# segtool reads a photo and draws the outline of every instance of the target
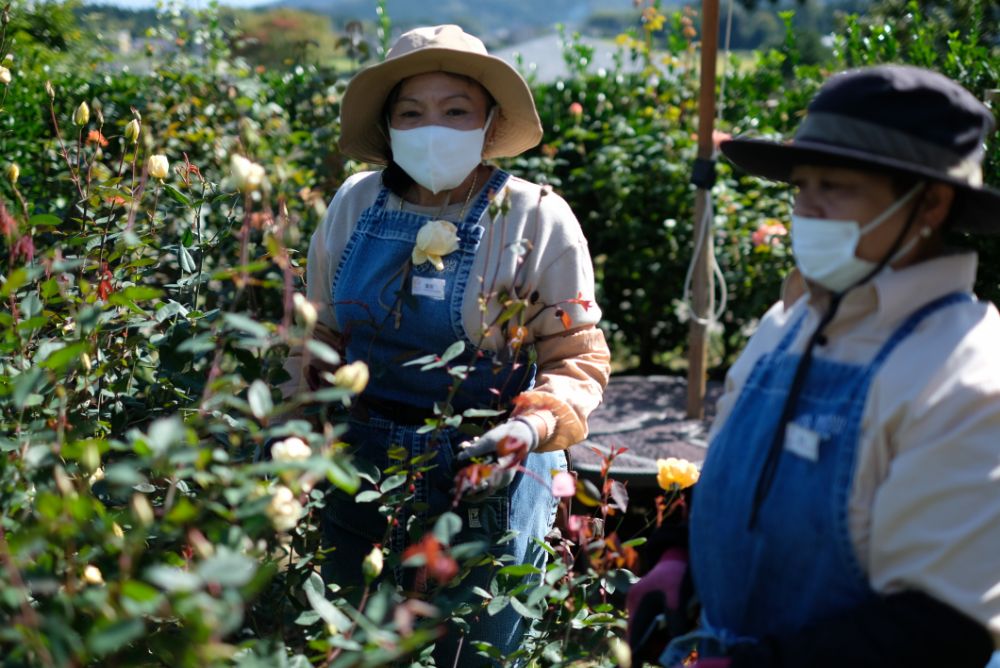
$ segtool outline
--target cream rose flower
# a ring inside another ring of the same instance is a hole
[[[12,76],[11,71],[7,68],[3,66],[0,66],[0,84],[7,85],[11,84]]]
[[[422,226],[417,235],[415,246],[412,252],[412,261],[415,266],[429,261],[440,272],[444,267],[442,258],[458,249],[459,241],[456,227],[453,223],[443,220],[431,220]]]
[[[290,461],[305,460],[312,456],[312,450],[303,440],[297,437],[291,437],[274,443],[271,448],[271,456],[274,461]]]
[[[161,154],[157,154],[150,157],[148,163],[148,170],[151,177],[162,180],[166,178],[169,174],[169,162],[166,156]]]
[[[357,361],[340,367],[334,375],[334,381],[337,386],[341,388],[348,389],[355,394],[360,394],[365,388],[369,380],[369,371],[367,365],[361,361]]]
[[[271,500],[265,512],[278,532],[290,531],[296,526],[303,509],[293,492],[287,487],[279,485],[273,491]]]
[[[255,191],[262,187],[266,177],[266,173],[264,167],[238,154],[234,154],[231,158],[231,170],[234,181],[239,190],[246,192]]]
[[[662,489],[669,491],[675,489],[684,489],[695,484],[699,478],[700,471],[695,464],[687,460],[670,457],[671,458],[657,460],[657,482]]]

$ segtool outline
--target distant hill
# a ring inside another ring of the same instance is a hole
[[[388,0],[387,7],[389,15],[394,24],[407,26],[455,22],[476,33],[493,35],[507,32],[516,33],[528,30],[547,31],[558,22],[571,27],[579,24],[596,11],[634,11],[633,0],[505,0],[491,2],[487,0]],[[281,0],[272,6],[289,6],[327,15],[340,20],[372,20],[376,18],[374,0]],[[679,5],[681,0],[665,2],[666,6]]]

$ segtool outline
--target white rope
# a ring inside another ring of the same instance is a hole
[[[681,313],[677,314],[682,323],[690,319],[698,324],[706,327],[711,331],[725,313],[728,303],[728,287],[714,251],[709,254],[710,268],[719,292],[719,302],[716,308],[714,289],[709,295],[708,314],[706,318],[695,311],[690,299],[690,292],[695,266],[704,244],[708,242],[708,236],[714,216],[713,202],[710,190],[702,190],[701,192],[706,199],[702,218],[695,227],[701,231],[695,241],[695,247],[685,277],[683,288]],[[720,94],[717,110],[717,117],[720,121],[725,103],[726,67],[730,53],[734,0],[729,0],[724,51],[722,60]]]

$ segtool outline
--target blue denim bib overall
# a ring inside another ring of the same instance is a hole
[[[461,311],[480,242],[486,230],[479,223],[493,196],[501,190],[509,175],[497,169],[462,221],[456,222],[459,249],[443,257],[444,269],[438,270],[428,262],[414,267],[409,261],[419,229],[432,218],[418,213],[386,209],[389,191],[383,187],[372,206],[364,211],[346,247],[334,281],[333,299],[337,320],[345,336],[347,361],[362,360],[369,365],[371,378],[363,396],[379,401],[428,410],[447,398],[453,379],[445,368],[422,371],[419,365],[403,366],[407,361],[430,354],[442,355],[456,340],[465,343],[465,352],[452,362],[473,368],[451,401],[457,413],[469,408],[509,408],[509,399],[533,385],[535,367],[520,360],[498,361],[493,354],[479,351],[465,330]],[[509,487],[481,503],[461,503],[454,511],[462,517],[464,527],[457,542],[481,539],[492,546],[509,530],[518,531],[516,538],[494,548],[495,556],[510,555],[516,563],[544,564],[545,553],[533,542],[546,536],[555,518],[556,503],[549,490],[552,469],[566,469],[565,454],[557,452],[529,455],[522,466],[534,475],[519,473]],[[364,417],[352,417],[345,439],[354,454],[382,470],[390,465],[389,448],[404,447],[410,457],[435,452],[434,464],[417,486],[413,505],[426,520],[452,508],[456,448],[471,437],[451,427],[420,434],[421,424],[407,424],[394,415],[370,408]],[[327,545],[336,547],[324,565],[324,578],[342,584],[359,580],[359,563],[372,544],[385,541],[386,522],[373,503],[358,504],[344,494],[334,492],[322,519]],[[524,631],[520,615],[510,607],[493,617],[483,613],[480,623],[472,623],[471,639],[488,641],[507,655],[516,649]],[[474,585],[489,589],[490,568],[481,568],[462,583],[465,593]],[[464,640],[462,665],[479,665],[470,639]],[[389,539],[394,549],[402,549],[406,538],[399,529]],[[400,527],[406,527],[406,518],[400,516]]]
[[[804,316],[791,327],[774,351],[759,358],[725,425],[711,442],[699,482],[694,491],[690,530],[693,578],[703,606],[703,628],[686,641],[700,640],[703,655],[723,654],[727,645],[768,635],[793,632],[810,623],[844,612],[875,595],[853,550],[848,527],[847,505],[852,483],[863,412],[872,379],[898,344],[909,336],[928,315],[957,302],[973,300],[969,294],[954,293],[925,305],[900,325],[867,366],[813,358],[786,433],[772,486],[760,505],[755,523],[750,522],[756,487],[801,355],[787,352],[801,326]],[[663,661],[676,661],[686,639],[678,639],[668,649]]]

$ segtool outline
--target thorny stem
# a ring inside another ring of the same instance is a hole
[[[63,139],[54,108],[54,100],[50,96],[49,103],[50,114],[55,134],[57,139],[64,159],[70,171],[70,178],[76,187],[81,200],[85,199],[84,194],[77,171],[74,166]]]

